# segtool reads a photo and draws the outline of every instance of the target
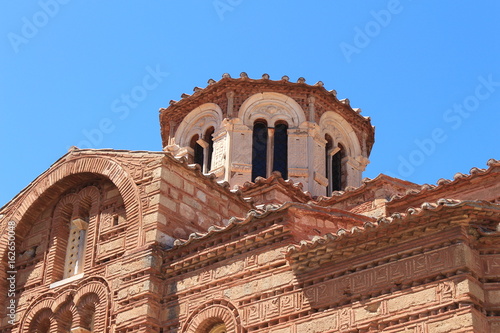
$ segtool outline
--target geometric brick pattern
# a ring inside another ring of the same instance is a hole
[[[6,306],[1,308],[0,332],[63,332],[164,333],[263,332],[267,333],[374,332],[448,333],[453,332],[498,332],[500,328],[500,199],[499,195],[500,161],[489,160],[487,170],[473,169],[470,175],[457,175],[453,181],[440,180],[437,185],[419,185],[382,175],[372,180],[365,180],[359,188],[334,192],[332,197],[314,197],[303,190],[303,186],[283,179],[278,172],[231,190],[226,182],[217,181],[217,176],[203,174],[198,166],[163,152],[72,149],[0,210],[0,257],[11,261],[8,227],[16,221],[15,244],[15,282],[10,283],[5,269],[0,270],[0,304],[10,304],[9,290],[15,288],[17,319],[9,325]],[[210,85],[203,94],[192,95],[201,102],[211,101],[220,106],[222,115],[235,114],[248,96],[270,87],[291,95],[312,120],[328,112],[324,106],[331,102],[359,132],[367,129],[370,123],[349,107],[348,101],[339,101],[320,86],[271,81],[264,76],[256,89],[253,81],[244,76],[236,81],[226,77],[217,84]],[[65,277],[63,272],[68,245],[69,223],[86,227],[83,270]],[[190,97],[161,114],[163,139],[168,141],[167,112],[179,110],[179,121],[190,108]],[[243,94],[230,93],[240,86],[246,89]]]
[[[226,300],[214,300],[203,305],[195,311],[193,313],[190,319],[188,319],[183,332],[193,333],[200,332],[207,332],[215,326],[219,324],[225,324],[226,332],[231,333],[238,333],[242,332],[240,319],[238,313],[238,312],[234,306]]]

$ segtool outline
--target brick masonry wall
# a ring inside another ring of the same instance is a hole
[[[191,232],[206,232],[211,225],[222,226],[226,225],[231,217],[245,216],[251,205],[238,196],[231,193],[225,188],[217,184],[209,178],[197,175],[198,171],[189,169],[179,164],[170,163],[163,166],[159,185],[158,200],[158,219],[157,230],[174,238],[187,238]]]
[[[450,227],[441,217],[423,218],[404,228],[394,225],[369,237],[355,240],[340,239],[341,244],[332,249],[311,247],[311,258],[323,258],[322,263],[307,259],[310,255],[306,251],[302,260],[311,265],[302,268],[290,262],[285,256],[289,245],[297,242],[293,238],[293,228],[285,227],[292,217],[301,216],[295,211],[289,216],[272,214],[239,227],[228,230],[226,234],[214,235],[172,250],[175,257],[178,252],[178,266],[165,262],[167,274],[164,292],[165,307],[160,314],[164,332],[193,332],[213,314],[205,309],[216,305],[221,309],[219,313],[234,313],[227,321],[241,327],[233,332],[280,332],[284,333],[357,332],[381,331],[388,332],[495,332],[495,316],[485,316],[484,309],[497,292],[496,285],[490,283],[491,292],[485,292],[482,279],[497,275],[496,256],[482,257],[473,244],[476,240],[467,235],[467,228],[458,226],[470,221],[464,211],[447,215],[456,227]],[[210,241],[218,243],[218,247],[228,246],[237,254],[221,258],[215,263],[210,263],[210,246],[203,245]],[[271,234],[281,241],[265,243],[265,239]],[[260,242],[252,238],[253,233],[261,234]],[[225,245],[224,236],[234,241]],[[329,251],[333,256],[329,258],[323,255]],[[229,237],[243,233],[249,236]],[[174,270],[168,273],[170,265]]]

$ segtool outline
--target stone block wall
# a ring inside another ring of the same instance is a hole
[[[162,167],[161,177],[156,186],[160,188],[154,196],[158,196],[157,211],[157,220],[156,229],[158,233],[168,235],[167,239],[181,238],[186,239],[192,232],[206,232],[210,226],[225,226],[232,216],[244,216],[251,206],[240,197],[229,192],[228,188],[218,185],[212,178],[201,176],[197,170],[192,170],[182,164],[170,163]],[[172,241],[168,245],[173,245]]]
[[[498,307],[496,300],[498,283],[485,282],[497,275],[496,256],[484,256],[475,248],[474,239],[467,235],[465,210],[445,214],[450,218],[445,220],[438,216],[413,219],[402,225],[395,223],[386,227],[380,225],[381,230],[361,231],[351,236],[339,236],[297,247],[297,252],[288,252],[294,242],[294,225],[301,222],[298,216],[318,224],[323,215],[314,222],[309,215],[294,213],[293,209],[241,222],[220,233],[211,233],[166,252],[163,269],[165,273],[164,307],[160,314],[161,322],[165,332],[208,332],[211,324],[223,321],[231,332],[323,333],[328,332],[447,332],[494,332],[498,324],[495,313],[486,310]]]

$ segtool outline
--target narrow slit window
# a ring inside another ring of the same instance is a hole
[[[65,264],[64,279],[78,274],[83,272],[85,249],[86,235],[88,224],[87,219],[83,218],[76,218],[71,221],[68,243],[67,244],[66,257]]]
[[[204,138],[207,143],[206,154],[205,168],[204,172],[207,173],[212,169],[212,158],[214,147],[213,137],[214,131],[214,127],[210,127],[206,132],[205,134],[205,138]]]
[[[273,171],[277,171],[281,172],[283,178],[286,179],[288,178],[287,172],[288,168],[287,158],[288,154],[288,133],[287,135],[288,128],[287,124],[282,123],[275,125],[274,134],[274,143],[273,166]]]
[[[258,121],[254,123],[253,133],[252,156],[252,182],[258,177],[267,177],[267,157],[268,135],[268,131],[267,124],[263,121]]]
[[[332,172],[333,170],[331,165],[332,163],[332,159],[330,154],[333,148],[333,141],[331,137],[327,134],[325,137],[326,142],[325,149],[325,169],[326,173],[325,176],[328,180],[328,185],[326,189],[326,196],[330,196],[332,192]]]
[[[337,191],[342,190],[342,150],[340,150],[331,157],[332,159],[332,191]]]
[[[193,150],[193,162],[202,166],[203,166],[204,155],[204,151],[202,146],[198,143],[199,137],[198,133],[192,137],[192,138],[190,142],[190,146]]]
[[[336,147],[334,147],[332,137],[328,134],[324,136],[326,141],[325,150],[325,165],[326,175],[325,175],[328,180],[328,185],[326,191],[326,195],[329,196],[335,191],[339,191],[344,189],[345,185],[346,172],[345,168],[343,164],[343,159],[345,155],[345,151],[342,145],[340,144]]]

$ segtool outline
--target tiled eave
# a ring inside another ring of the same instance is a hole
[[[351,187],[346,188],[345,191],[334,191],[330,197],[324,196],[320,196],[310,203],[313,203],[322,206],[330,206],[340,202],[348,200],[348,199],[359,195],[371,190],[375,190],[379,188],[384,184],[389,184],[402,189],[406,189],[408,192],[417,190],[421,186],[411,182],[388,176],[383,174],[379,174],[376,178],[372,179],[368,178],[364,178],[362,181],[362,185],[357,188]]]
[[[260,92],[271,91],[286,93],[292,93],[298,91],[302,91],[307,94],[316,96],[318,103],[335,106],[334,109],[339,112],[351,122],[364,130],[368,134],[368,153],[370,152],[374,142],[374,129],[371,124],[369,117],[365,117],[360,114],[360,109],[352,108],[348,99],[339,100],[335,90],[329,91],[324,88],[321,81],[313,85],[306,84],[304,78],[300,78],[295,82],[290,82],[288,77],[284,76],[279,80],[270,80],[268,75],[264,74],[261,79],[251,79],[245,73],[241,73],[239,78],[231,78],[229,74],[224,74],[220,80],[216,81],[211,78],[208,82],[208,86],[204,88],[195,87],[192,94],[182,94],[181,100],[177,101],[172,100],[169,107],[160,109],[160,115],[161,133],[163,140],[163,145],[167,146],[167,140],[170,129],[170,121],[179,124],[188,113],[198,106],[205,103],[210,103],[229,91],[246,92],[255,92],[257,88]]]
[[[10,201],[0,208],[0,214],[3,214],[3,212],[8,206],[12,206],[14,202],[18,200],[35,187],[40,179],[44,178],[47,173],[52,169],[76,157],[93,157],[91,156],[102,157],[139,158],[144,159],[145,163],[152,162],[156,160],[160,160],[165,154],[164,152],[146,151],[115,150],[113,149],[80,149],[76,147],[71,147],[67,153],[62,156],[49,167],[22,190]]]
[[[192,233],[187,240],[178,239],[174,243],[174,247],[166,251],[164,261],[166,273],[171,274],[193,270],[210,264],[210,258],[217,258],[217,261],[232,257],[235,253],[240,254],[245,251],[252,250],[269,244],[275,239],[291,238],[290,230],[294,227],[282,220],[287,210],[294,212],[300,211],[305,214],[322,214],[333,219],[341,219],[353,221],[360,225],[369,221],[375,222],[373,218],[331,208],[315,206],[308,204],[287,202],[281,205],[267,205],[260,209],[250,210],[245,218],[231,218],[227,226],[223,227],[211,226],[206,233]]]
[[[410,205],[414,202],[421,200],[428,196],[447,192],[455,187],[458,187],[467,183],[468,182],[478,178],[487,177],[500,172],[500,160],[491,159],[487,161],[488,169],[482,169],[475,167],[471,169],[469,174],[455,173],[453,180],[445,179],[439,179],[436,185],[425,184],[421,186],[419,190],[409,191],[406,195],[399,197],[393,197],[388,204],[389,207],[394,206],[399,206],[400,204],[407,203]]]
[[[174,243],[173,247],[165,251],[164,260],[164,270],[168,275],[175,274],[182,274],[194,270],[247,251],[262,246],[289,231],[281,224],[273,222],[279,218],[280,213],[286,209],[288,205],[270,205],[262,209],[250,210],[245,218],[231,218],[225,227],[210,226],[207,233],[194,233],[190,234],[188,240],[177,239]],[[278,215],[270,219],[265,218],[272,214]]]
[[[427,232],[435,231],[435,227],[426,226],[422,221],[427,221],[431,218],[447,224],[453,223],[450,217],[458,214],[462,219],[474,216],[475,221],[486,221],[491,224],[500,222],[500,206],[486,201],[462,201],[442,199],[435,203],[424,203],[418,208],[410,208],[404,213],[395,213],[391,217],[378,219],[375,223],[369,222],[360,227],[355,227],[349,230],[342,229],[337,232],[315,237],[312,241],[301,241],[299,245],[292,245],[288,247],[286,256],[290,263],[299,270],[318,265],[322,263],[331,261],[335,257],[342,256],[346,257],[351,255],[356,251],[362,252],[378,248],[383,245],[378,241],[374,241],[376,237],[389,236],[389,242],[397,242],[396,238],[390,240],[391,233],[407,233],[408,237],[415,236],[415,227],[423,235]]]
[[[279,190],[289,196],[293,201],[305,203],[311,200],[312,198],[311,194],[307,191],[303,191],[303,187],[302,183],[283,179],[281,173],[278,171],[274,171],[269,178],[257,177],[255,182],[246,182],[241,186],[237,186],[234,191],[237,193],[241,193],[243,197],[252,197],[266,192],[272,190]]]

